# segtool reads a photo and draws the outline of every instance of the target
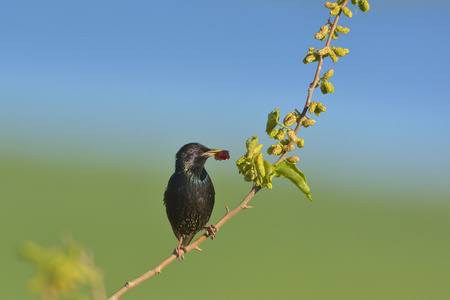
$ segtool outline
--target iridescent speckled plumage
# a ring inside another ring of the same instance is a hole
[[[206,224],[209,220],[214,206],[215,198],[215,193],[213,184],[207,172],[204,167],[207,158],[218,153],[223,150],[218,150],[210,149],[198,143],[190,143],[185,145],[177,152],[176,156],[175,171],[169,180],[168,185],[164,194],[164,202],[166,209],[167,215],[175,235],[179,241],[176,251],[178,256],[179,251],[189,244],[194,237]]]

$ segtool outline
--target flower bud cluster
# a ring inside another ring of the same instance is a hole
[[[322,80],[328,80],[334,75],[334,71],[335,70],[331,69],[326,72],[324,74],[321,79]]]
[[[370,6],[367,0],[360,0],[358,3],[359,9],[363,12],[367,12],[370,8]]]
[[[325,7],[329,9],[333,9],[338,6],[338,3],[325,2]]]
[[[305,119],[302,124],[304,127],[308,127],[315,124],[317,122],[313,119],[305,118]]]
[[[254,181],[257,185],[262,187],[266,186],[271,190],[272,186],[271,180],[273,171],[273,165],[267,161],[263,159],[263,155],[260,151],[262,147],[262,144],[257,145],[258,139],[255,135],[252,139],[248,139],[246,142],[247,151],[246,154],[237,160],[236,164],[240,173],[244,174],[244,180],[248,182]]]
[[[337,25],[335,29],[336,32],[343,34],[345,34],[349,33],[350,29],[349,28],[338,25]]]
[[[315,61],[318,61],[320,57],[318,53],[317,54],[317,49],[313,48],[315,47],[311,47],[307,50],[309,50],[307,54],[303,60],[304,65],[305,64],[308,64]]]
[[[333,62],[337,62],[338,61],[338,57],[342,57],[349,53],[349,49],[345,48],[331,46],[329,47],[325,47],[319,50],[313,48],[313,47],[309,48],[309,50],[303,61],[304,64],[308,64],[319,60],[320,56],[327,57],[329,56]]]
[[[323,40],[328,36],[330,28],[329,29],[329,25],[322,25],[320,29],[314,36],[314,38],[319,40]]]
[[[341,7],[336,5],[333,9],[331,9],[330,13],[330,17],[336,16],[341,11]]]
[[[284,119],[283,124],[288,127],[292,126],[295,122],[297,122],[298,117],[296,113],[297,112],[291,112],[293,113],[288,113]]]
[[[351,18],[353,14],[351,10],[347,7],[341,7],[344,2],[343,0],[339,0],[336,2],[325,2],[324,4],[326,8],[330,9],[330,16],[332,17],[337,15],[342,11],[343,14],[348,17]],[[367,0],[351,0],[351,3],[356,6],[357,5],[362,12],[367,12],[370,8],[370,6]]]
[[[246,142],[247,151],[246,154],[237,160],[236,164],[238,167],[239,173],[242,173],[245,177],[244,179],[247,181],[252,181],[254,180],[256,176],[256,172],[254,163],[253,158],[258,152],[258,148],[261,149],[258,144],[257,146],[258,139],[257,137],[254,137],[250,140],[249,138]]]
[[[299,161],[300,159],[299,157],[295,156],[291,156],[287,158],[287,161],[291,163],[295,163]]]
[[[285,129],[282,128],[278,130],[278,133],[274,138],[278,140],[283,140],[285,138],[286,134],[286,133]],[[278,129],[273,129],[276,130]]]
[[[370,6],[367,0],[351,0],[351,3],[356,6],[357,4],[359,8],[362,12],[367,12],[370,8]]]
[[[317,102],[311,102],[308,112],[311,114],[316,114],[316,116],[319,116],[322,112],[326,111],[326,107],[321,103]]]
[[[283,150],[281,145],[279,144],[276,144],[272,145],[268,148],[267,153],[270,155],[280,155],[282,151]]]
[[[328,80],[323,80],[322,82],[321,80],[320,86],[321,92],[324,94],[330,93],[334,93],[334,87],[331,82],[327,81]]]
[[[342,13],[349,18],[352,18],[353,14],[351,10],[347,7],[342,7]]]
[[[269,114],[266,132],[268,132],[269,137],[278,140],[275,144],[271,145],[267,150],[267,154],[277,156],[294,150],[296,146],[301,149],[304,145],[304,141],[302,138],[298,138],[294,130],[289,128],[297,123],[304,125],[304,121],[309,119],[305,118],[299,119],[300,115],[298,111],[294,111],[287,114],[283,120],[283,123],[280,122],[280,114],[277,107],[274,111]],[[289,162],[294,163],[300,159],[294,156],[290,158]],[[306,127],[311,125],[316,121],[310,119],[306,123]]]
[[[317,51],[317,53],[319,56],[323,56],[327,55],[330,51],[330,47],[326,46],[328,47],[321,48],[323,49]]]
[[[344,56],[349,53],[349,50],[346,48],[336,47],[332,46],[328,48],[330,49],[329,50],[325,56],[325,57],[329,56],[334,63],[338,61],[338,57],[340,57]]]

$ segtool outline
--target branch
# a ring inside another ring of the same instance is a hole
[[[300,116],[300,119],[305,116],[310,104],[313,92],[316,86],[319,81],[319,77],[320,73],[323,63],[324,57],[320,56],[315,75],[314,79],[310,86],[308,90],[308,94],[306,102],[302,112]],[[331,40],[339,19],[342,12],[342,9],[335,17],[335,19],[330,30],[325,47],[329,47],[331,42]],[[345,7],[346,3],[347,5],[348,0],[345,0],[341,7]],[[297,133],[299,126],[297,126],[296,130],[295,128],[295,133]]]
[[[307,99],[302,112],[299,117],[300,120],[305,117],[311,102],[312,95],[314,90],[319,82],[319,78],[323,63],[325,57],[320,56],[313,81],[310,85],[308,91]],[[331,40],[341,14],[342,10],[336,15],[329,33],[325,47],[330,47]],[[288,153],[284,152],[274,164],[275,165],[285,160]],[[302,125],[301,121],[297,123],[294,132],[297,136],[299,130]],[[348,0],[345,0],[341,7],[345,7],[348,2]],[[288,143],[293,145],[293,142]]]
[[[112,295],[108,300],[116,300],[125,293],[129,290],[134,287],[151,277],[160,273],[163,268],[164,268],[172,262],[177,259],[177,255],[173,252],[171,255],[155,267],[147,272],[138,277],[133,280],[128,282],[121,288]],[[224,225],[227,221],[242,210],[252,208],[251,206],[247,206],[247,204],[259,190],[263,189],[256,185],[254,185],[248,195],[243,199],[241,203],[232,210],[230,211],[226,206],[226,213],[214,226],[218,229]],[[186,247],[186,252],[180,250],[182,254],[189,252],[192,250],[200,250],[199,245],[207,239],[206,234],[204,234]]]
[[[131,281],[128,282],[107,300],[116,300],[129,290],[149,278],[162,272],[160,271],[172,262],[177,259],[177,255],[173,252],[171,255],[155,267],[149,271]],[[305,104],[301,113],[299,113],[299,120],[294,130],[296,136],[303,122],[301,120],[305,117],[311,102],[313,92],[320,80],[319,76],[323,65],[324,57],[320,55],[313,81],[309,87]],[[226,206],[226,214],[214,225],[217,230],[225,224],[232,217],[244,209],[252,208],[246,204],[253,198],[253,196],[263,188],[254,183],[252,189],[239,205],[230,211]],[[180,256],[195,249],[201,251],[200,247],[198,246],[208,238],[206,234],[204,234],[186,247],[186,252],[180,249]],[[342,11],[342,10],[336,15],[330,30],[325,47],[329,47],[331,42],[332,37],[335,30]],[[288,152],[284,152],[273,165],[276,165],[285,160]],[[349,2],[346,0],[339,6],[343,7]],[[289,144],[293,144],[292,140]]]

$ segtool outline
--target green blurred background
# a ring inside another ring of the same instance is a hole
[[[449,280],[449,205],[428,205],[422,196],[397,189],[382,192],[366,191],[355,182],[346,184],[312,171],[309,177],[315,201],[311,203],[288,182],[277,180],[274,190],[262,190],[251,202],[255,209],[241,212],[221,229],[216,240],[202,243],[203,253],[191,252],[182,263],[176,261],[163,270],[162,274],[152,278],[125,294],[122,299],[140,299],[145,298],[172,299],[182,296],[187,299],[272,298],[328,299],[444,299],[450,295]],[[101,166],[66,162],[62,163],[35,161],[22,157],[11,157],[2,160],[1,179],[4,186],[1,192],[4,205],[1,228],[2,243],[1,252],[1,281],[7,283],[1,291],[4,299],[35,299],[26,294],[25,284],[34,271],[32,265],[20,260],[15,252],[19,242],[31,240],[44,246],[58,245],[61,232],[69,230],[77,240],[95,252],[96,263],[104,271],[107,291],[109,295],[128,281],[150,269],[169,255],[176,243],[167,220],[161,200],[165,185],[171,171],[171,164],[164,167],[156,162],[146,168],[128,168],[111,164]],[[216,186],[217,204],[211,220],[216,221],[225,213],[224,205],[235,206],[250,188],[229,166],[234,163],[210,161],[207,165]]]
[[[167,181],[174,169],[174,154],[186,142],[199,141],[210,147],[230,150],[231,161],[208,161],[206,166],[216,186],[216,206],[210,221],[215,222],[225,214],[225,206],[235,207],[251,188],[238,174],[234,163],[245,151],[244,140],[258,134],[266,147],[271,143],[264,135],[266,115],[278,105],[283,115],[302,105],[315,68],[300,63],[308,47],[321,45],[312,36],[328,18],[323,4],[292,1],[163,1],[118,1],[36,2],[18,1],[3,3],[0,24],[4,30],[0,74],[0,233],[1,299],[38,299],[27,292],[26,284],[35,269],[17,255],[19,243],[29,240],[46,247],[60,244],[60,235],[69,230],[76,240],[95,253],[95,262],[104,272],[107,295],[165,259],[177,244],[166,218],[162,198]],[[203,253],[189,253],[184,262],[174,262],[155,277],[128,292],[122,299],[158,298],[213,299],[290,299],[450,299],[450,190],[448,186],[450,164],[449,109],[446,66],[450,65],[449,55],[439,55],[439,64],[429,58],[432,52],[449,46],[444,38],[449,1],[432,1],[426,7],[417,1],[373,1],[370,13],[356,13],[351,21],[343,19],[341,24],[351,28],[350,34],[337,40],[338,45],[350,48],[350,54],[333,66],[334,95],[314,94],[315,100],[324,102],[329,110],[317,118],[317,124],[300,132],[307,145],[295,153],[301,157],[299,167],[306,175],[315,202],[309,202],[288,180],[275,180],[273,190],[262,190],[250,203],[255,209],[242,212],[224,226],[215,240],[202,243]],[[409,34],[414,19],[414,33]]]

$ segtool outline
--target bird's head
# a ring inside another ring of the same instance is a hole
[[[177,152],[176,157],[176,170],[185,172],[189,172],[195,175],[200,175],[203,171],[206,160],[210,157],[215,155],[224,150],[216,149],[211,149],[201,144],[197,143],[190,143],[185,145]]]

